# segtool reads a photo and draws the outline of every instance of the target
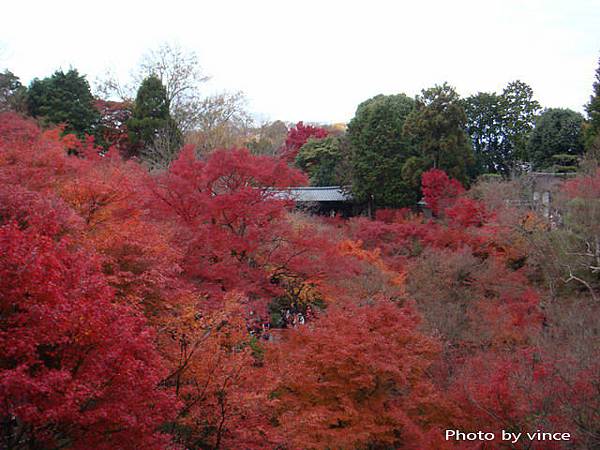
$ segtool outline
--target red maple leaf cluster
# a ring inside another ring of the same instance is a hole
[[[322,139],[328,136],[328,131],[323,128],[310,125],[306,125],[301,121],[289,130],[285,141],[280,151],[281,158],[289,163],[293,162],[302,146],[310,139]]]

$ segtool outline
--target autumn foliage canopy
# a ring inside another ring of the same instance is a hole
[[[78,138],[59,128],[42,130],[33,122],[11,113],[0,115],[0,448],[148,449],[194,448],[235,449],[292,449],[483,448],[475,443],[444,440],[444,429],[533,431],[540,429],[571,432],[570,447],[563,443],[525,442],[519,448],[593,448],[598,444],[599,402],[598,352],[577,353],[566,338],[570,322],[551,313],[559,308],[548,302],[539,266],[528,263],[531,232],[511,206],[492,207],[437,169],[422,175],[422,192],[434,218],[407,209],[381,211],[375,221],[363,216],[345,220],[326,220],[296,212],[284,189],[307,184],[306,175],[287,164],[309,137],[323,138],[327,131],[299,123],[289,134],[282,157],[255,156],[244,148],[218,149],[202,160],[191,146],[184,147],[167,170],[151,173],[134,161],[121,159],[118,121],[104,138],[115,143],[109,151],[96,146],[94,139]],[[563,194],[579,213],[577,199],[597,197],[599,172],[567,183]],[[120,105],[105,104],[118,115]],[[497,440],[484,448],[502,448]],[[564,336],[558,342],[548,330]]]

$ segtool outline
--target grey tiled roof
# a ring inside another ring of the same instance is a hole
[[[345,202],[353,200],[351,194],[344,192],[340,186],[327,186],[325,187],[295,187],[284,190],[278,190],[276,195],[282,198],[288,198],[300,202]]]

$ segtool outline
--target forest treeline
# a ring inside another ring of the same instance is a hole
[[[204,156],[218,148],[246,147],[254,154],[284,157],[309,175],[310,184],[318,186],[341,185],[349,187],[359,202],[369,202],[376,207],[414,207],[421,198],[420,177],[428,169],[437,167],[467,186],[483,175],[506,178],[527,171],[562,173],[576,171],[586,151],[600,148],[598,137],[599,92],[597,83],[590,103],[585,106],[588,117],[567,108],[542,108],[529,84],[519,80],[508,83],[502,92],[482,92],[463,98],[446,82],[424,90],[414,98],[404,94],[375,96],[358,105],[355,116],[347,125],[291,124],[279,120],[258,123],[247,109],[244,93],[239,92],[202,95],[203,84],[210,79],[204,73],[195,54],[176,45],[165,44],[143,56],[127,84],[109,73],[95,81],[94,95],[86,78],[75,69],[59,70],[45,78],[33,80],[28,87],[23,86],[17,76],[7,70],[0,77],[0,109],[17,111],[35,118],[43,125],[63,125],[65,131],[81,137],[90,136],[106,150],[112,146],[125,158],[135,158],[153,169],[163,170],[173,161],[184,143],[194,145],[198,154]]]
[[[600,446],[600,346],[598,316],[600,305],[600,172],[597,162],[600,121],[600,67],[585,118],[567,109],[541,110],[527,84],[514,81],[500,94],[487,93],[463,99],[446,83],[426,90],[414,99],[404,95],[378,96],[361,103],[348,127],[276,123],[257,127],[239,106],[239,93],[200,97],[196,89],[205,77],[195,70],[195,59],[165,46],[145,60],[133,91],[108,78],[101,89],[123,99],[93,97],[86,79],[74,70],[61,71],[24,87],[7,71],[2,77],[0,125],[0,448],[18,449],[479,449],[483,443],[445,440],[445,430],[570,433],[570,441],[520,441],[513,449],[591,449]],[[375,205],[374,217],[325,218],[298,212],[279,190],[309,184],[350,186],[355,197]],[[572,172],[552,197],[561,219],[553,221],[522,201],[527,185],[516,174],[530,170]],[[428,218],[411,207],[422,197],[433,215]],[[484,448],[504,448],[497,440]]]

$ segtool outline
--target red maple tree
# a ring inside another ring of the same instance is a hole
[[[285,141],[280,151],[281,158],[290,163],[294,161],[301,147],[310,139],[322,139],[328,136],[328,131],[323,128],[310,125],[306,125],[301,121],[289,130]]]
[[[1,438],[6,448],[24,448],[67,445],[79,448],[164,448],[169,439],[157,431],[159,426],[170,418],[176,405],[169,393],[156,387],[165,370],[153,342],[154,334],[143,319],[128,307],[114,304],[112,291],[102,274],[97,256],[84,249],[78,249],[64,232],[82,226],[60,201],[41,198],[38,194],[22,190],[8,192],[9,197],[26,201],[3,208],[0,226],[0,310],[3,318],[0,328],[0,413],[2,417]],[[130,389],[133,378],[137,389]],[[43,205],[48,208],[43,212],[38,208]]]

